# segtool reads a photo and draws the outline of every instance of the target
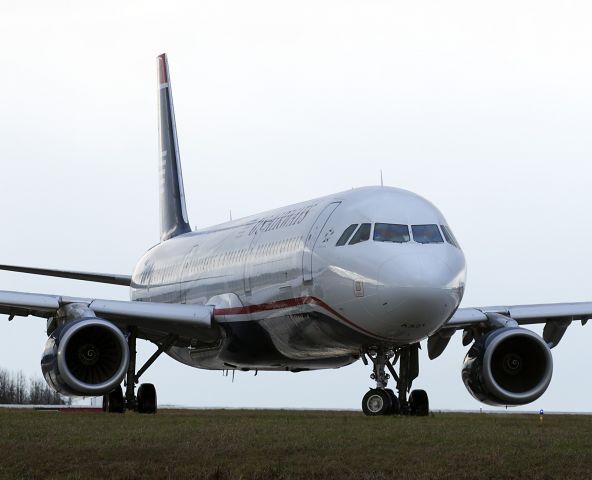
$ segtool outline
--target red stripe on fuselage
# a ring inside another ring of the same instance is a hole
[[[218,308],[214,308],[214,315],[243,315],[293,307],[305,305],[314,305],[319,306],[349,325],[366,334],[379,339],[388,340],[387,338],[375,334],[363,328],[351,321],[328,305],[320,299],[310,296],[295,298],[260,304],[256,304],[240,307]]]

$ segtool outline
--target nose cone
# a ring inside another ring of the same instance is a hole
[[[439,328],[457,308],[463,295],[466,272],[464,256],[459,249],[442,245],[426,246],[422,245],[413,251],[407,251],[384,262],[379,269],[378,293],[381,305],[381,320],[383,332],[392,338],[404,341],[418,340],[424,338]]]
[[[460,250],[439,246],[434,247],[428,246],[425,251],[416,250],[403,253],[384,262],[379,268],[379,277],[380,285],[388,289],[402,287],[420,289],[454,289],[464,286],[466,271],[464,256]]]

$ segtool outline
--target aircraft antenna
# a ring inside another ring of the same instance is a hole
[[[383,173],[381,168],[380,173],[380,183],[381,187],[385,186],[383,184]]]

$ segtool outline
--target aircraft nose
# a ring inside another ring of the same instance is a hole
[[[454,289],[463,285],[465,268],[464,258],[460,252],[421,252],[415,251],[400,255],[384,262],[379,269],[379,285],[385,289],[403,287],[417,289]]]
[[[407,253],[387,260],[379,268],[379,294],[382,323],[385,331],[401,339],[422,338],[436,330],[458,306],[463,294],[465,275],[464,257],[454,252],[450,255],[440,252],[405,252]]]

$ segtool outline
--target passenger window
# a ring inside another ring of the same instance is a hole
[[[376,241],[384,242],[405,243],[410,241],[410,235],[408,225],[376,223],[374,229],[373,240]]]
[[[416,242],[424,244],[437,243],[443,243],[444,241],[440,232],[437,225],[433,224],[429,225],[412,225],[413,238]]]
[[[360,225],[360,226],[348,244],[351,245],[366,241],[370,239],[371,223],[365,223]]]
[[[343,233],[339,239],[336,244],[336,246],[341,246],[345,245],[352,234],[358,225],[359,224],[353,224],[346,228],[346,229]]]
[[[458,248],[460,248],[458,242],[449,227],[445,225],[441,225],[441,228],[445,238],[447,242],[454,246]]]

